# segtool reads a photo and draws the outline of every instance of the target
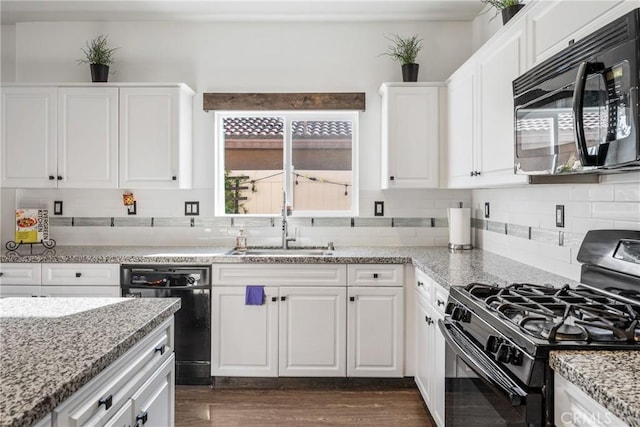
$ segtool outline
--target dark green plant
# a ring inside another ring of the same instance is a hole
[[[225,180],[225,214],[239,214],[241,210],[246,214],[246,210],[243,204],[239,201],[242,194],[240,188],[246,177],[241,177],[231,176],[231,170],[225,170],[224,178]]]
[[[86,48],[81,48],[86,58],[77,60],[81,63],[109,65],[113,63],[114,61],[113,57],[115,52],[118,48],[109,48],[107,44],[108,43],[107,36],[103,35],[99,35],[99,36],[86,43]]]
[[[482,3],[488,4],[493,7],[497,9],[499,11],[507,7],[519,4],[521,4],[521,0],[481,0]]]
[[[393,43],[383,55],[390,56],[395,61],[401,62],[403,64],[415,63],[417,55],[422,48],[422,40],[416,35],[408,37],[403,37],[396,34],[392,34],[389,36],[384,36]]]

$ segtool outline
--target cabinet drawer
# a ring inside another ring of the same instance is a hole
[[[0,297],[36,297],[40,296],[41,285],[2,285],[0,288]]]
[[[51,285],[49,286],[38,287],[41,296],[46,297],[107,297],[112,298],[120,297],[120,286],[104,286],[100,285],[80,286],[59,286]]]
[[[404,286],[404,278],[403,273],[404,265],[386,264],[359,264],[355,265],[348,265],[348,286]]]
[[[434,283],[433,286],[432,297],[433,295],[433,306],[437,312],[438,312],[442,315],[446,314],[445,313],[445,309],[448,297],[448,291],[438,284]]]
[[[40,285],[41,281],[41,269],[40,264],[16,263],[0,264],[0,285]]]
[[[277,264],[213,264],[212,271],[212,285],[237,285],[241,286],[250,285],[281,286],[346,286],[346,266],[337,264],[333,265]]]
[[[119,264],[42,264],[42,285],[63,285],[67,286],[84,285],[119,285]]]
[[[415,269],[415,286],[417,293],[421,296],[429,303],[431,303],[432,299],[433,288],[432,283],[432,279],[428,277],[425,273],[418,269]]]
[[[166,321],[160,326],[83,387],[73,396],[61,404],[55,411],[57,421],[53,427],[78,427],[88,425],[103,425],[118,413],[120,409],[133,395],[160,365],[169,358],[173,351],[173,318]]]

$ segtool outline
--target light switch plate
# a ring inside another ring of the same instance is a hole
[[[375,201],[374,204],[374,216],[384,216],[384,202],[382,201]]]
[[[484,207],[484,218],[490,218],[490,204],[489,202],[485,202]]]
[[[564,205],[556,205],[555,208],[556,223],[556,227],[565,228],[565,224]]]
[[[185,216],[198,216],[199,214],[199,201],[186,201],[185,204]]]
[[[53,212],[54,215],[63,215],[63,202],[61,201],[54,201],[54,205]]]

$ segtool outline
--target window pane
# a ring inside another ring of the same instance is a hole
[[[352,160],[352,121],[307,121],[299,120],[292,122],[292,160],[293,166],[292,175],[294,197],[293,202],[293,210],[351,210]]]
[[[282,119],[277,117],[229,117],[223,119],[224,133],[225,189],[225,213],[254,214],[280,214],[283,184],[283,133],[284,123]]]

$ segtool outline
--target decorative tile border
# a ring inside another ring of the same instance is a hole
[[[76,217],[50,217],[50,225],[58,227],[93,226],[112,227],[280,227],[280,217],[186,217],[165,218],[157,217],[96,217],[92,218]],[[444,228],[448,227],[447,218],[416,218],[368,217],[288,217],[289,225],[303,227],[385,227]]]
[[[541,242],[552,245],[572,247],[576,248],[580,246],[584,237],[584,234],[572,233],[562,230],[556,230],[533,227],[488,220],[476,218],[472,218],[472,228],[507,235],[514,237]]]

